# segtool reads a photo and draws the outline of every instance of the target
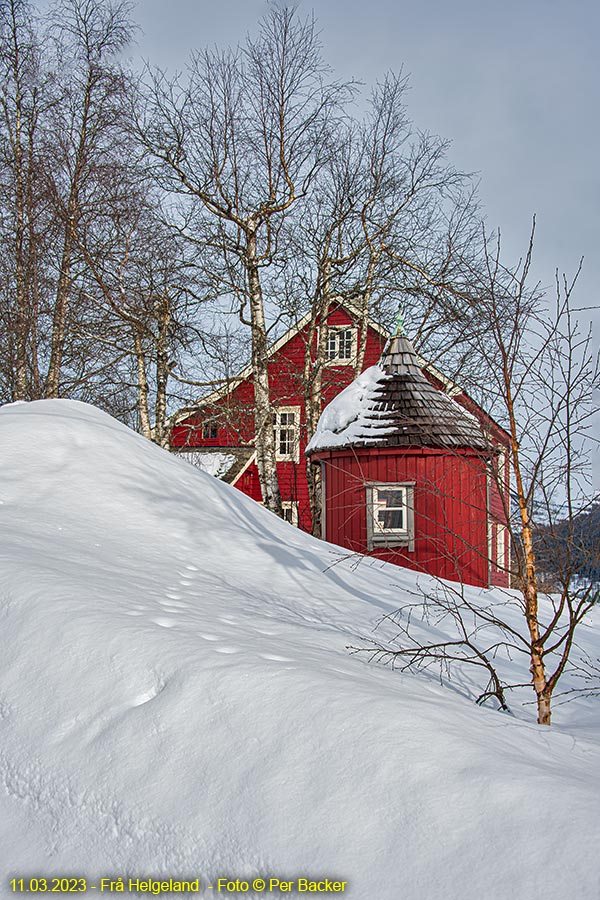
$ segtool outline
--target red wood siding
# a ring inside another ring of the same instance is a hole
[[[302,375],[308,331],[308,326],[295,334],[269,359],[269,376],[272,401],[275,406],[300,406],[300,442],[298,463],[284,461],[278,462],[278,474],[281,494],[283,502],[292,501],[298,503],[299,527],[309,533],[312,528],[304,452],[307,444]],[[249,377],[232,389],[229,395],[203,408],[173,428],[170,445],[175,449],[185,447],[189,448],[243,446],[251,445],[254,434],[254,394],[252,378]],[[355,378],[352,365],[326,365],[323,370],[322,408]],[[385,342],[385,337],[370,327],[368,330],[364,368],[374,365],[380,360]],[[261,501],[257,467],[253,462],[234,485],[255,500]],[[352,327],[354,323],[352,318],[344,309],[334,308],[330,314],[327,325]],[[202,423],[212,420],[217,423],[217,437],[213,439],[202,437]]]
[[[370,450],[360,449],[316,454],[315,459],[323,460],[326,468],[326,531],[328,539],[358,553],[363,553],[441,577],[482,586],[488,586],[487,512],[486,503],[486,460],[471,451],[448,452],[430,449],[381,448]],[[393,483],[414,483],[414,520],[415,540],[413,552],[403,548],[376,548],[368,552],[366,494],[367,484],[376,482]]]

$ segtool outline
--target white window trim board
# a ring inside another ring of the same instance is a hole
[[[414,552],[415,535],[414,530],[414,482],[389,483],[385,482],[372,482],[366,485],[367,548],[370,550],[389,547],[404,547],[410,552]],[[406,513],[406,529],[401,532],[388,531],[388,532],[378,530],[375,526],[375,512],[376,506],[374,498],[374,490],[383,488],[390,489],[401,489],[405,490],[406,500],[404,508]]]

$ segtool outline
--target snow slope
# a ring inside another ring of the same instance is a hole
[[[595,701],[572,705],[551,731],[534,725],[530,708],[517,719],[472,705],[466,680],[451,691],[426,675],[402,675],[348,653],[347,645],[363,642],[419,576],[378,562],[342,558],[341,551],[298,532],[232,488],[174,458],[95,409],[69,400],[7,405],[0,412],[0,897],[11,897],[9,878],[37,875],[200,877],[204,886],[220,876],[335,877],[349,882],[345,894],[357,900],[473,900],[599,898],[600,874],[595,855],[600,813],[600,730]]]

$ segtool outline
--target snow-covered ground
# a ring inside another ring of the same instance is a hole
[[[174,458],[100,412],[74,401],[45,401],[0,409],[0,897],[14,896],[9,879],[75,874],[98,886],[103,877],[201,878],[202,896],[216,896],[218,877],[250,879],[249,897],[268,896],[268,879],[334,878],[348,882],[344,894],[358,900],[599,900],[600,876],[595,848],[600,834],[600,700],[592,698],[557,707],[552,730],[535,726],[533,708],[519,706],[515,717],[474,706],[466,674],[449,688],[428,674],[399,674],[348,652],[347,645],[366,643],[384,615],[394,610],[422,576],[373,561],[357,561],[285,524],[232,488]],[[592,622],[583,633],[589,648],[600,645]],[[251,889],[255,877],[267,878],[266,892]]]

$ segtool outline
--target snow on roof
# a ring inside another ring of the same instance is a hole
[[[320,450],[351,445],[357,441],[363,442],[376,441],[383,435],[394,431],[393,421],[384,413],[377,419],[377,432],[370,439],[367,432],[373,428],[373,420],[370,413],[377,396],[377,387],[389,377],[379,364],[368,368],[330,402],[321,415],[315,432],[306,449],[307,454]]]
[[[322,413],[315,433],[307,447],[307,454],[322,450],[351,446],[404,447],[413,446],[486,449],[488,444],[477,419],[453,399],[433,385],[424,375],[419,360],[410,341],[404,335],[396,335],[379,364],[366,370],[348,387],[332,400]]]

